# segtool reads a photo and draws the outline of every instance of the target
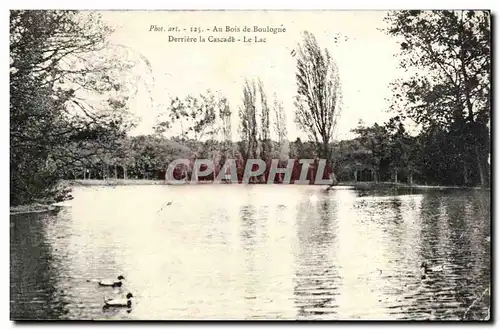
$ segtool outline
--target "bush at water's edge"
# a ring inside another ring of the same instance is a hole
[[[71,191],[72,191],[71,185],[64,181],[61,181],[49,189],[46,189],[42,195],[45,197],[39,198],[34,198],[31,202],[17,205],[10,205],[10,214],[28,213],[43,212],[52,211],[58,208],[52,204],[72,199]]]

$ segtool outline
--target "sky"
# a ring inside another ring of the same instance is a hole
[[[301,40],[303,31],[307,30],[315,35],[320,47],[328,49],[338,66],[342,85],[343,103],[334,138],[340,140],[354,137],[352,131],[361,119],[366,124],[381,123],[392,116],[387,112],[391,95],[390,83],[402,74],[396,55],[399,49],[396,40],[379,30],[385,27],[383,20],[386,13],[381,11],[110,11],[102,13],[104,21],[115,29],[110,39],[112,43],[124,46],[148,60],[151,70],[141,65],[137,69],[142,78],[138,93],[130,104],[130,109],[141,121],[133,134],[146,134],[151,133],[162,104],[168,103],[171,97],[184,97],[190,94],[198,95],[208,89],[218,92],[227,97],[233,114],[233,138],[237,136],[238,119],[236,115],[242,102],[242,86],[245,79],[260,78],[263,82],[269,99],[275,94],[283,104],[287,117],[288,138],[293,140],[307,136],[298,130],[294,122],[293,98],[296,94],[296,59],[290,54]],[[191,43],[169,42],[169,37],[200,36],[233,36],[238,39],[255,36],[267,38],[265,43]],[[264,28],[268,26],[286,28],[284,33],[219,33],[211,31],[217,26],[226,31],[226,26],[244,28],[257,26]],[[150,31],[152,25],[163,27],[163,31]],[[191,28],[201,28],[203,33],[190,32]],[[178,28],[180,32],[169,32],[168,28]],[[335,36],[340,36],[339,42],[335,42]]]

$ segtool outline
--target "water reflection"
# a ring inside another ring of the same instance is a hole
[[[297,206],[297,243],[295,281],[294,293],[298,319],[313,317],[320,317],[335,313],[337,290],[339,279],[335,261],[336,257],[335,240],[337,221],[335,199],[328,194],[316,194],[320,199],[316,202],[311,202],[311,198],[304,198]]]
[[[55,266],[50,244],[47,240],[44,222],[52,220],[48,214],[28,214],[23,216],[17,215],[13,216],[10,228],[11,243],[10,248],[11,257],[10,266],[10,299],[11,319],[61,319],[68,311],[65,307],[66,303],[58,298],[65,293],[58,290],[56,280],[57,270]]]
[[[384,194],[375,195],[344,189],[325,191],[321,187],[299,186],[157,186],[75,189],[72,208],[63,209],[59,214],[11,216],[11,319],[359,319],[483,319],[488,315],[489,297],[488,293],[464,315],[468,307],[489,287],[490,267],[490,228],[489,195],[481,192],[466,191]],[[129,290],[136,296],[132,310],[102,310],[103,296],[124,296]],[[119,289],[99,288],[90,280],[121,275],[126,277],[125,286]],[[444,268],[422,279],[418,270],[422,261]],[[166,200],[175,201],[167,208],[162,208]]]

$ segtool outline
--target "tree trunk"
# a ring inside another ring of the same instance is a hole
[[[357,172],[358,172],[357,169],[354,171],[354,182],[357,182],[358,181]]]
[[[117,166],[115,163],[114,168],[115,180],[119,179],[118,178],[117,170]]]
[[[472,103],[471,98],[471,92],[469,88],[468,81],[469,79],[464,62],[466,54],[463,45],[460,48],[460,55],[461,65],[460,67],[463,78],[464,84],[464,88],[466,105],[468,112],[468,120],[472,125],[476,124],[474,120],[474,115]],[[479,154],[479,150],[476,143],[475,148],[476,159],[479,171],[481,187],[485,185],[484,169],[481,162],[481,158]],[[463,12],[461,21],[462,27],[460,31],[464,31],[463,24],[464,24],[463,17]],[[477,130],[472,130],[475,137],[479,133],[475,131]]]
[[[481,186],[486,186],[486,183],[484,169],[479,152],[479,149],[476,144],[475,149],[475,151],[478,169],[480,177],[480,182]]]
[[[331,186],[337,185],[338,181],[336,176],[332,168],[332,171],[329,176],[329,177],[332,181]]]
[[[326,164],[329,165],[330,165],[330,155],[329,144],[328,142],[329,138],[327,137],[322,138],[327,141],[325,142],[323,142],[322,155],[321,154],[320,157],[321,159],[321,155],[326,160]]]
[[[83,169],[83,179],[84,181],[86,177],[85,172],[86,174],[86,170],[84,167]]]
[[[466,187],[469,183],[468,172],[467,166],[465,161],[463,161],[463,183]]]
[[[398,183],[398,172],[399,171],[395,170],[395,175],[394,179],[395,183]]]
[[[413,185],[413,174],[410,170],[409,175],[409,176],[408,180],[410,185]]]
[[[124,180],[128,179],[127,178],[127,167],[125,166],[123,166],[124,176]]]

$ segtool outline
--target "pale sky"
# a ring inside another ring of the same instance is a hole
[[[386,12],[380,11],[156,11],[132,11],[122,12],[112,11],[103,13],[103,19],[115,29],[110,42],[132,49],[149,60],[154,78],[154,85],[149,72],[139,68],[143,81],[151,86],[153,103],[142,85],[138,95],[131,103],[131,110],[142,120],[134,134],[150,134],[157,115],[157,109],[172,96],[184,97],[189,94],[198,94],[207,90],[218,91],[228,98],[233,115],[233,139],[238,138],[237,132],[238,120],[236,115],[242,102],[242,86],[245,78],[262,78],[271,104],[273,92],[283,103],[287,117],[289,139],[295,140],[297,136],[304,138],[305,134],[299,132],[293,120],[293,98],[296,94],[296,60],[290,54],[300,40],[302,31],[307,30],[313,33],[322,48],[328,48],[339,68],[343,94],[343,107],[336,131],[336,139],[352,138],[351,129],[355,128],[361,118],[365,124],[381,123],[391,116],[387,111],[389,103],[386,99],[391,97],[390,83],[402,73],[395,55],[399,49],[396,41],[379,30],[385,26],[383,20]],[[228,43],[224,44],[210,43],[180,43],[168,42],[168,36],[198,36],[198,33],[187,33],[192,26],[206,30],[200,35],[209,36],[233,36],[240,39],[245,35],[249,37],[256,35],[267,39],[267,43]],[[258,26],[263,27],[270,26],[287,28],[285,33],[221,33],[206,31],[216,26],[226,29],[226,25],[231,27]],[[183,32],[149,32],[151,25],[164,26],[162,28],[177,27]],[[341,34],[340,43],[334,43],[334,36]]]

